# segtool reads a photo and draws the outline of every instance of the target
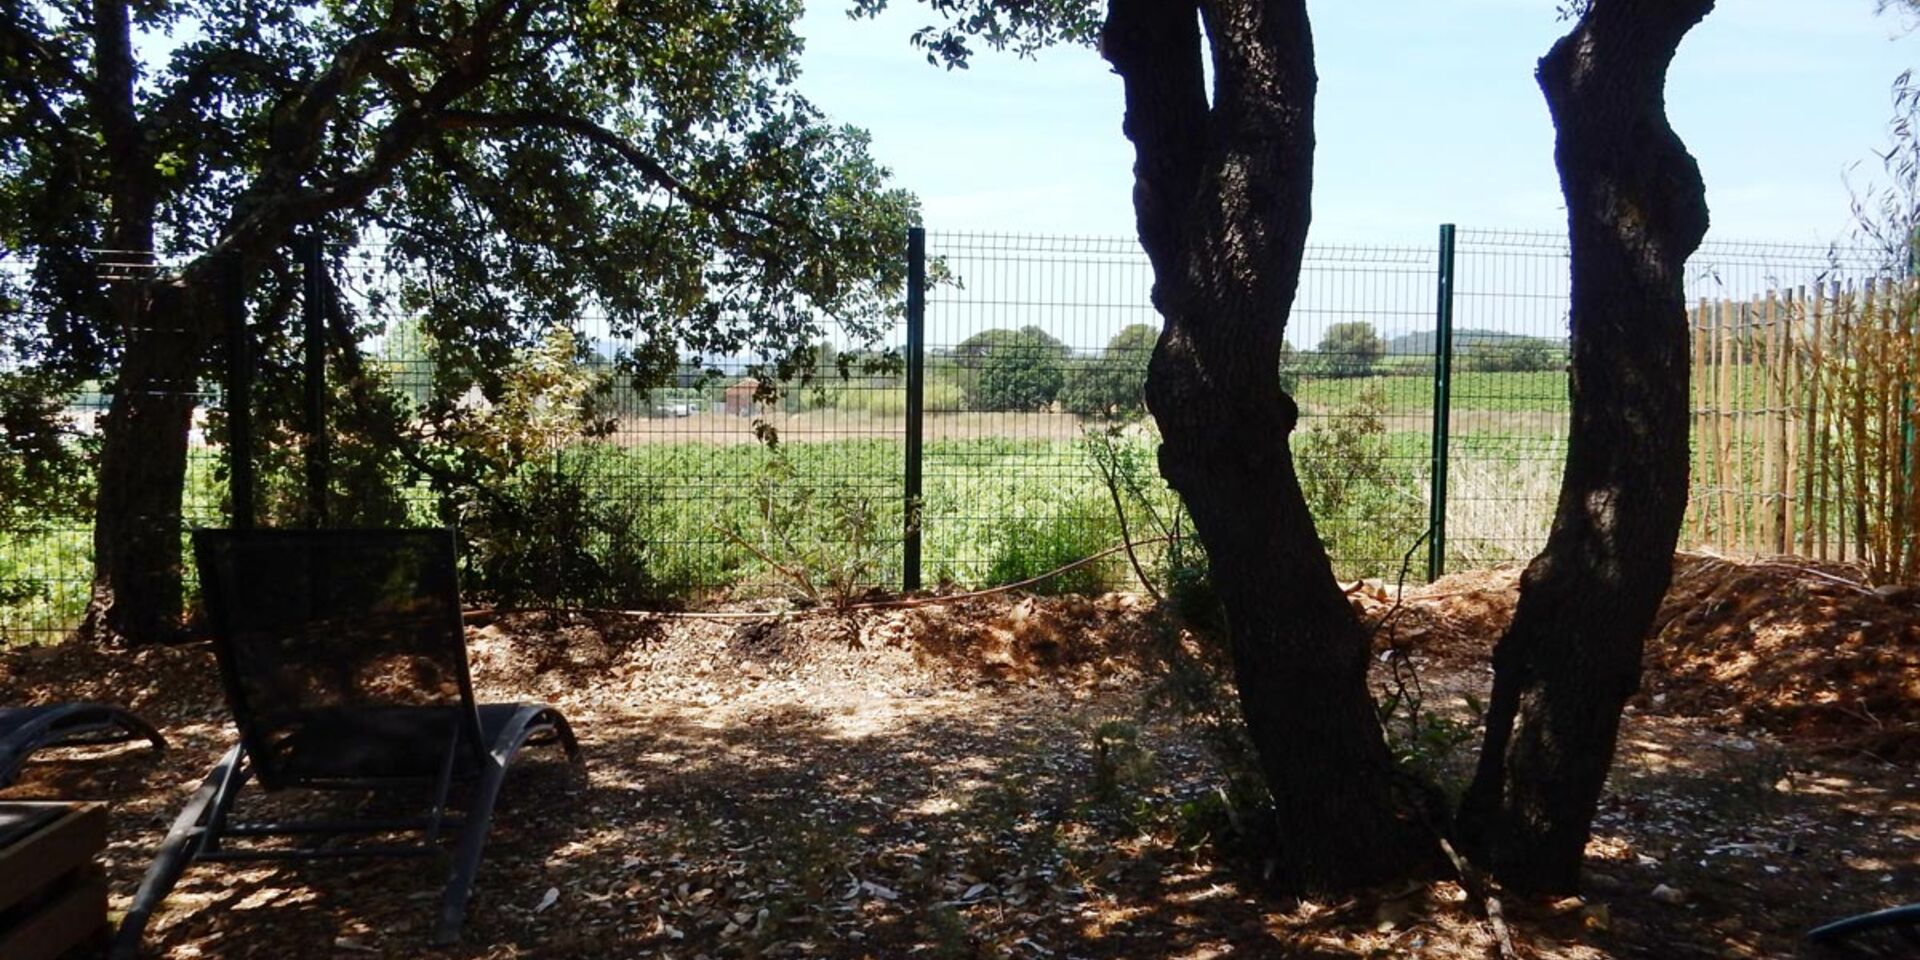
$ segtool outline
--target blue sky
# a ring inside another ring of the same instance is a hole
[[[1564,216],[1551,158],[1552,130],[1531,74],[1536,60],[1567,25],[1556,21],[1554,0],[1321,0],[1313,3],[1320,86],[1314,241],[1425,244],[1442,220],[1483,228],[1564,230]],[[876,156],[922,198],[931,229],[1130,236],[1130,147],[1120,134],[1121,83],[1091,49],[1059,48],[1027,61],[986,52],[965,72],[930,67],[907,39],[928,14],[909,0],[876,21],[847,21],[844,2],[812,0],[800,32],[808,39],[801,88],[834,118],[872,131]],[[1875,16],[1873,0],[1720,0],[1719,8],[1685,41],[1669,81],[1669,116],[1704,168],[1717,239],[1828,242],[1842,237],[1849,223],[1847,173],[1861,186],[1875,174],[1872,151],[1886,143],[1890,81],[1913,62],[1920,40],[1896,16]]]

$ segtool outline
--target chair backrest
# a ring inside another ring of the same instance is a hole
[[[232,712],[256,775],[264,787],[343,785],[401,780],[434,780],[451,764],[456,774],[476,768],[482,749],[459,606],[453,535],[450,530],[197,530],[193,539],[206,611]]]

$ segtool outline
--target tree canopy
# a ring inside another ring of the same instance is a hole
[[[1018,330],[992,329],[971,336],[955,348],[962,366],[973,371],[965,384],[970,404],[978,409],[996,411],[1031,411],[1045,407],[1055,400],[1065,384],[1065,367],[1070,351],[1061,341],[1036,326],[1029,325]]]
[[[1147,324],[1130,324],[1114,335],[1100,355],[1075,368],[1059,397],[1068,412],[1102,418],[1124,418],[1144,411],[1142,393],[1147,374],[1147,366],[1159,332]]]
[[[114,230],[149,207],[152,255],[166,262],[236,247],[278,247],[295,227],[318,228],[338,251],[362,243],[400,274],[406,305],[421,312],[466,368],[482,380],[521,331],[595,311],[660,352],[793,348],[828,317],[865,326],[883,315],[901,229],[915,214],[910,196],[888,188],[860,130],[832,125],[796,91],[799,4],[769,0],[604,4],[555,0],[501,0],[486,4],[104,4],[124,19],[115,27],[52,5],[26,4],[9,11],[0,82],[19,99],[1,118],[0,246],[36,264],[21,312],[9,316],[11,357],[78,373],[108,370],[119,346],[99,315],[99,251],[128,241]],[[129,53],[129,76],[97,76],[92,65],[116,41]],[[264,300],[277,304],[289,272],[273,268]]]
[[[73,448],[18,439],[61,432],[51,399],[95,379],[115,398],[100,452],[100,517],[143,517],[152,535],[96,528],[103,587],[123,550],[140,553],[117,579],[177,581],[177,536],[156,531],[176,524],[192,384],[208,379],[220,329],[212,295],[228,269],[250,288],[264,374],[295,370],[286,322],[300,295],[291,242],[302,233],[324,241],[336,274],[349,267],[360,294],[334,325],[335,348],[349,350],[396,315],[415,314],[434,349],[437,412],[474,385],[496,398],[504,369],[547,328],[592,316],[635,345],[630,368],[651,380],[669,376],[682,355],[755,352],[777,362],[836,322],[862,340],[886,321],[905,270],[897,249],[917,206],[869,156],[864,132],[832,123],[797,91],[796,0],[495,0],[447,4],[100,0],[90,5],[0,2],[0,250],[19,267],[0,276],[0,409],[8,423],[7,458]]]
[[[1328,327],[1316,348],[1317,358],[1316,370],[1326,376],[1339,377],[1360,377],[1372,374],[1385,352],[1385,345],[1372,323],[1365,321],[1349,321],[1334,324]]]

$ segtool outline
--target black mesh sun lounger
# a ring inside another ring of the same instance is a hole
[[[432,941],[441,945],[456,941],[506,769],[525,744],[556,744],[577,764],[579,749],[568,724],[556,710],[538,703],[475,703],[459,609],[453,537],[448,530],[203,530],[194,531],[194,545],[214,647],[239,739],[177,817],[156,855],[115,938],[111,957],[133,958],[148,920],[187,868],[197,861],[305,860],[341,857],[449,857]],[[418,816],[377,819],[241,819],[237,808],[249,780],[264,790],[353,790],[418,801]]]
[[[11,784],[26,760],[36,751],[55,747],[116,744],[145,739],[158,751],[165,750],[165,740],[150,724],[122,708],[96,703],[61,703],[19,708],[0,708],[0,788]]]

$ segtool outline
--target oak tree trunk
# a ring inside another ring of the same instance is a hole
[[[83,633],[97,641],[137,645],[175,640],[182,630],[182,500],[185,486],[190,426],[204,354],[211,343],[218,303],[208,292],[209,284],[190,285],[185,281],[157,281],[140,285],[134,323],[127,326],[113,399],[103,426],[94,527],[95,576]]]
[[[1666,589],[1688,495],[1689,359],[1683,269],[1709,226],[1704,187],[1697,165],[1667,121],[1663,97],[1668,67],[1684,35],[1711,10],[1714,0],[1596,0],[1577,24],[1541,61],[1537,75],[1557,128],[1556,159],[1567,204],[1571,247],[1572,422],[1564,477],[1548,544],[1524,572],[1515,618],[1495,650],[1495,678],[1482,754],[1459,817],[1460,840],[1503,884],[1521,891],[1558,892],[1575,889],[1593,816],[1613,757],[1621,711],[1639,684],[1643,641]]]
[[[1285,877],[1297,886],[1337,890],[1404,877],[1430,864],[1436,849],[1427,828],[1402,795],[1366,682],[1368,635],[1337,583],[1295,473],[1289,445],[1298,409],[1279,384],[1279,352],[1298,282],[1310,218],[1315,87],[1311,36],[1304,0],[1207,0],[1198,4],[1147,0],[1110,0],[1101,51],[1126,83],[1125,133],[1136,149],[1134,198],[1139,236],[1155,270],[1154,303],[1165,321],[1150,366],[1144,397],[1161,431],[1160,472],[1183,498],[1210,559],[1210,577],[1225,610],[1241,706],[1275,802]],[[1202,54],[1211,54],[1215,86],[1211,103],[1205,87]]]
[[[122,348],[109,410],[103,424],[93,535],[94,575],[82,634],[100,642],[148,643],[169,640],[179,633],[181,606],[181,506],[189,428],[204,337],[193,335],[199,320],[186,289],[136,268],[131,275],[108,279],[111,327]],[[92,0],[91,9],[94,78],[88,103],[105,137],[109,208],[105,239],[110,259],[152,266],[155,247],[156,196],[151,149],[137,116],[134,99],[137,71],[133,54],[130,7],[126,0]]]

